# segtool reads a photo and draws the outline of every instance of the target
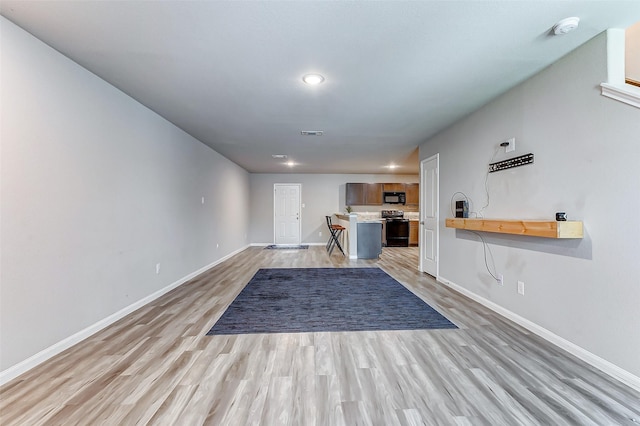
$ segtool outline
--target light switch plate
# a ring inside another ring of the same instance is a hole
[[[505,153],[507,153],[515,151],[515,138],[511,138],[506,141],[510,144],[505,147]]]

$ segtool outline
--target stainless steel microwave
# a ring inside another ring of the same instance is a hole
[[[386,204],[403,204],[403,206],[406,202],[406,196],[405,192],[384,192],[383,195],[383,203]]]

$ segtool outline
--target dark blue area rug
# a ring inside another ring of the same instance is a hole
[[[279,246],[274,244],[272,245],[265,246],[265,249],[308,249],[309,246],[308,245],[304,245],[284,246]]]
[[[259,270],[207,334],[212,335],[336,331],[393,330],[438,329],[458,328],[447,319],[379,268],[275,268]]]

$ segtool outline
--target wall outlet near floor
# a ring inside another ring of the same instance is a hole
[[[219,243],[217,243],[216,246],[216,248],[219,248]]]
[[[517,282],[518,288],[518,293],[522,295],[526,294],[525,293],[525,285],[523,281],[519,281]]]
[[[319,231],[319,237],[322,237],[322,231]]]
[[[501,286],[505,285],[504,284],[504,279],[503,274],[498,274],[497,277],[497,283]]]
[[[160,269],[161,265],[162,264],[158,263],[156,265],[156,274],[159,274],[160,273]]]

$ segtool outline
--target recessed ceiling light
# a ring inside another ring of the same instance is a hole
[[[563,19],[554,25],[553,30],[555,35],[562,35],[567,33],[577,28],[579,24],[580,19],[577,17],[571,17]]]
[[[296,164],[292,161],[289,161],[285,164],[288,165],[290,167],[292,167]]]
[[[322,75],[318,74],[307,74],[302,77],[302,79],[306,84],[313,85],[317,85],[323,82],[324,81],[324,77]]]
[[[398,165],[393,164],[391,164],[389,165],[384,167],[391,169],[394,169],[398,167]]]

